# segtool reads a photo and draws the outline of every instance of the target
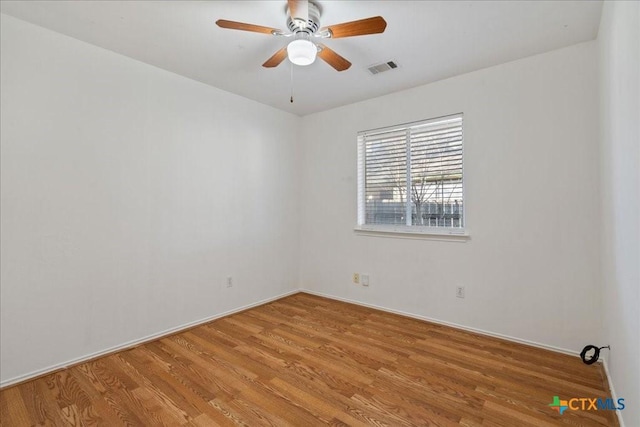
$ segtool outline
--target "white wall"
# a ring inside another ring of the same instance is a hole
[[[605,2],[599,34],[601,108],[602,208],[603,304],[604,336],[607,344],[611,345],[611,351],[605,354],[617,396],[626,399],[628,406],[621,414],[627,426],[640,426],[640,179],[640,2]]]
[[[1,22],[1,316],[0,369],[3,382],[83,356],[297,289],[297,146],[295,138],[299,118],[4,15]],[[234,275],[235,287],[226,289],[225,276]]]
[[[367,101],[304,117],[302,133],[307,136],[301,149],[301,287],[317,292],[518,338],[577,352],[587,343],[600,342],[599,231],[598,115],[597,96],[597,49],[593,41]],[[460,112],[464,112],[466,204],[467,224],[471,237],[466,243],[431,240],[386,238],[356,235],[353,230],[356,223],[356,135],[358,131]],[[371,282],[368,289],[351,283],[352,272],[369,273]],[[466,299],[455,298],[456,285],[466,286]]]

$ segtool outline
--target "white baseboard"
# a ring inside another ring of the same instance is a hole
[[[607,360],[605,357],[601,357],[602,363],[603,364],[606,377],[613,401],[617,402],[618,398],[614,386],[612,379],[610,375]],[[620,427],[626,427],[622,416],[622,411],[616,409],[616,413]]]
[[[279,295],[211,316],[168,329],[137,339],[67,361],[11,378],[0,382],[0,389],[63,369],[116,352],[132,348],[150,341],[156,340],[163,337],[239,312],[277,300],[293,294],[299,293],[300,289],[295,289]]]
[[[341,301],[375,309],[416,319],[426,321],[459,329],[487,336],[504,339],[510,341],[548,350],[573,356],[579,357],[579,352],[572,350],[548,345],[507,335],[484,330],[454,323],[420,315],[399,310],[392,309],[372,304],[364,303],[360,301],[343,298],[306,289],[300,289],[301,292]]]

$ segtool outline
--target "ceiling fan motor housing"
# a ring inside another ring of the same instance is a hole
[[[309,35],[313,34],[317,32],[320,26],[320,10],[318,6],[309,0],[308,5],[308,18],[306,22],[302,22],[299,18],[294,20],[291,16],[291,11],[287,9],[287,26],[290,31],[295,34],[300,33],[306,33]]]

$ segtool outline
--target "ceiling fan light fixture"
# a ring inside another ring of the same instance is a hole
[[[298,39],[289,43],[287,47],[287,54],[290,61],[295,65],[304,66],[312,64],[315,60],[317,55],[317,46],[312,42],[305,39]]]

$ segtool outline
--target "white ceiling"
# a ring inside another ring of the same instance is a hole
[[[214,24],[220,18],[286,29],[286,1],[263,1],[1,1],[1,12],[147,63],[298,115],[304,115],[363,100],[596,38],[602,5],[601,1],[347,1],[319,0],[322,11],[321,26],[380,15],[388,22],[386,33],[323,41],[354,64],[348,71],[338,72],[320,60],[307,67],[294,67],[294,104],[289,103],[291,65],[287,60],[275,69],[262,68],[261,64],[286,43],[287,39],[262,34],[222,29]],[[368,73],[367,66],[391,60],[397,61],[398,69],[373,76]]]

